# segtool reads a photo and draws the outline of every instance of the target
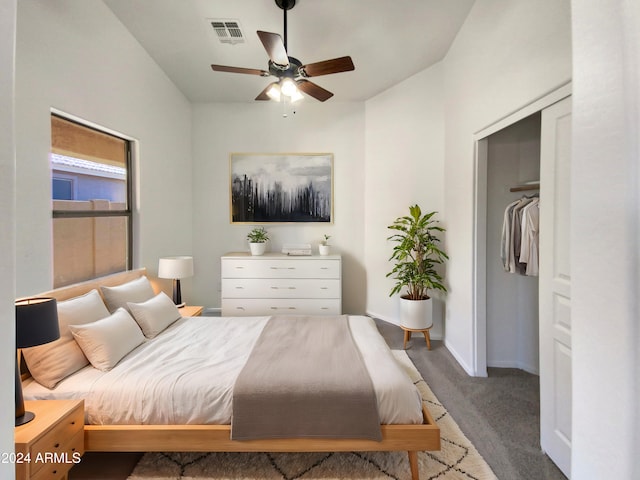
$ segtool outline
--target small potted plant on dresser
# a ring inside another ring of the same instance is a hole
[[[246,235],[249,242],[250,251],[252,255],[264,255],[266,248],[266,243],[269,239],[267,231],[262,227],[255,227]]]
[[[436,212],[423,214],[418,205],[414,205],[409,208],[409,215],[397,218],[388,228],[396,231],[387,239],[396,242],[389,260],[394,262],[394,268],[386,275],[393,278],[396,282],[389,296],[402,292],[406,287],[406,292],[400,296],[400,317],[401,325],[410,329],[421,330],[430,328],[432,324],[432,301],[428,294],[428,290],[440,290],[446,292],[442,277],[435,268],[449,257],[438,247],[439,239],[435,236],[436,232],[444,232],[445,229],[437,225],[437,220],[432,219]]]
[[[325,256],[330,254],[330,250],[331,250],[329,242],[330,236],[325,234],[322,241],[320,242],[319,247],[319,254]]]

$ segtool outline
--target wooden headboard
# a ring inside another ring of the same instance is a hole
[[[31,297],[45,297],[54,298],[59,301],[61,301],[80,296],[96,288],[102,297],[100,286],[116,286],[146,275],[146,268],[140,268],[133,270],[120,272],[102,277],[58,288],[47,292],[43,292]],[[23,381],[30,376],[27,366],[19,352],[18,360],[22,379]],[[153,279],[149,279],[156,293],[160,291],[159,287]]]
[[[140,268],[132,270],[120,272],[102,277],[58,288],[47,292],[43,292],[37,295],[37,297],[50,297],[55,298],[59,301],[65,300],[85,294],[93,289],[97,289],[100,293],[100,286],[116,286],[146,275],[146,268]],[[159,291],[158,285],[151,278],[150,281],[157,294]]]

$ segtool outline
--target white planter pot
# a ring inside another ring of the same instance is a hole
[[[422,300],[410,300],[400,297],[400,321],[401,325],[410,329],[421,330],[429,328],[432,326],[432,299],[430,298]]]
[[[263,255],[265,253],[266,247],[266,243],[253,243],[249,243],[251,254],[255,256]]]
[[[319,245],[319,254],[325,256],[330,254],[330,249],[332,248],[328,245],[321,245],[323,244]]]

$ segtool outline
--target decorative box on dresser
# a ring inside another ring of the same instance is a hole
[[[313,256],[295,256],[273,253],[256,256],[243,252],[234,252],[221,256],[222,316],[244,316],[281,314],[304,315],[315,315],[320,314],[333,315],[342,313],[341,255]]]
[[[25,401],[25,410],[35,413],[35,418],[30,422],[15,428],[16,480],[66,480],[68,472],[74,464],[79,462],[84,452],[84,400],[39,400],[37,401]]]

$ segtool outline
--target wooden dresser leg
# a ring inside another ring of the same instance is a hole
[[[417,451],[408,451],[408,455],[411,473],[411,476],[412,480],[419,480],[419,476],[418,461]]]

